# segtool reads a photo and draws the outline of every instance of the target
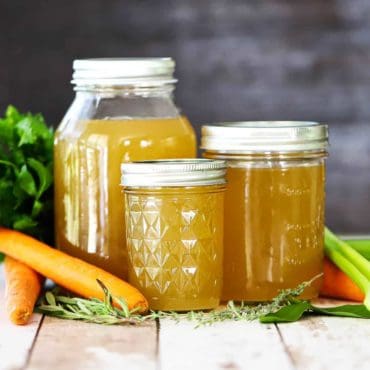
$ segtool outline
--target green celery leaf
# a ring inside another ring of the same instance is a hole
[[[13,224],[13,229],[21,231],[31,229],[35,227],[38,223],[31,218],[30,216],[26,215],[22,215],[18,217],[18,218]]]
[[[14,197],[12,196],[11,196],[13,189],[13,183],[10,179],[3,177],[0,181],[0,198],[1,206],[3,206],[4,202],[12,201]],[[8,198],[10,197],[11,199]]]
[[[0,160],[0,166],[12,169],[13,171],[17,173],[17,168],[13,163],[8,160]]]
[[[0,119],[0,143],[3,145],[12,145],[14,142],[14,126],[11,121],[12,120],[6,119]],[[6,157],[5,152],[2,152],[4,156],[4,158]]]
[[[322,308],[314,306],[311,306],[313,313],[324,315],[335,316],[346,317],[361,318],[365,318],[370,319],[370,312],[364,305],[360,304],[356,304],[354,305],[345,305],[334,307]]]
[[[33,144],[35,143],[37,139],[37,135],[33,126],[33,123],[31,118],[30,117],[26,117],[16,124],[17,132],[20,138],[18,145],[20,147],[25,144]]]
[[[26,165],[23,165],[17,177],[16,181],[20,188],[25,191],[28,195],[35,196],[37,193],[36,184],[34,179],[32,175],[28,170]]]
[[[28,165],[35,171],[37,175],[39,180],[39,184],[37,194],[37,198],[39,199],[42,195],[51,185],[53,181],[53,176],[50,170],[46,167],[39,161],[33,158],[29,158],[27,161]]]
[[[20,121],[16,123],[16,129],[20,139],[18,145],[19,147],[26,144],[35,144],[39,138],[43,140],[48,141],[52,138],[52,133],[50,129],[46,125],[42,116],[40,115],[35,115],[33,116],[29,114]]]
[[[1,222],[0,226],[7,227],[12,227],[13,221],[15,217],[15,215],[13,205],[11,202],[2,202],[0,208],[0,218]]]
[[[33,204],[32,211],[31,215],[32,215],[33,218],[37,217],[43,209],[43,205],[40,201],[36,200],[35,200]]]
[[[8,119],[14,120],[13,121],[14,123],[20,120],[22,116],[19,112],[13,105],[9,105],[5,113],[5,117]]]
[[[285,306],[278,310],[277,312],[268,314],[260,317],[259,319],[261,323],[279,323],[294,322],[300,319],[304,313],[310,310],[311,304],[307,301],[298,301],[298,302]]]
[[[20,112],[13,106],[8,106],[4,117],[0,117],[0,227],[14,228],[25,232],[52,245],[53,239],[53,130],[47,127],[41,114],[33,115],[29,113],[24,114]]]

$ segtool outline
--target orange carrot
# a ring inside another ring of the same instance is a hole
[[[320,295],[322,296],[334,298],[343,299],[360,302],[363,302],[364,298],[364,294],[351,279],[334,265],[329,259],[325,258],[324,261],[324,270],[323,283],[320,291]]]
[[[26,325],[33,312],[34,306],[40,293],[43,281],[40,275],[24,264],[12,258],[7,256],[4,262],[6,289],[5,293],[6,309],[10,319],[15,325]]]
[[[42,275],[49,278],[59,285],[83,297],[92,298],[104,299],[104,294],[97,281],[99,278],[114,296],[121,297],[126,301],[129,309],[136,309],[142,313],[148,310],[148,303],[144,296],[134,287],[115,276],[101,269],[79,259],[68,255],[58,250],[54,249],[39,241],[29,236],[10,229],[0,228],[0,252],[17,259],[30,267]]]

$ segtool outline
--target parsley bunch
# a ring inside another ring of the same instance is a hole
[[[48,243],[53,243],[53,130],[48,128],[41,114],[21,113],[13,106],[8,106],[4,117],[0,119],[0,226],[11,228],[24,232]]]

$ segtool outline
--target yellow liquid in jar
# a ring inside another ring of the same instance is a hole
[[[125,191],[126,208],[127,237],[129,260],[129,282],[138,288],[148,300],[151,309],[180,311],[215,308],[219,304],[222,286],[223,223],[223,215],[224,187],[214,185],[189,188],[164,188],[148,190],[138,189]]]
[[[316,165],[263,168],[246,168],[229,167],[227,175],[228,185],[225,197],[224,285],[223,292],[223,300],[252,301],[263,301],[270,300],[278,294],[280,289],[293,288],[304,281],[309,280],[322,272],[325,193],[324,187],[325,179],[324,163]],[[315,298],[318,294],[320,280],[316,280],[303,294],[302,298]]]
[[[185,116],[176,118],[113,120],[87,120],[78,122],[72,129],[57,130],[54,149],[55,171],[55,197],[56,243],[58,248],[69,254],[94,264],[122,278],[127,278],[127,255],[125,238],[124,205],[120,180],[120,163],[138,160],[173,158],[193,158],[196,154],[196,139],[192,128]]]

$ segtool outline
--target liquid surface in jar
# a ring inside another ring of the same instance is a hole
[[[322,272],[325,189],[324,191],[325,173],[323,161],[315,165],[263,168],[230,166],[227,173],[228,185],[225,197],[225,240],[223,300],[254,301],[270,300],[278,294],[280,289],[293,288],[304,281],[309,280]],[[313,298],[317,296],[320,283],[320,278],[303,292],[302,298]]]
[[[69,130],[57,131],[54,149],[55,169],[55,197],[56,243],[58,248],[67,253],[94,264],[122,278],[127,278],[127,255],[125,239],[124,205],[120,180],[120,166],[122,162],[141,160],[171,158],[193,158],[196,154],[196,139],[192,128],[186,117],[175,117],[177,118],[113,120],[114,119],[81,121]]]
[[[127,238],[129,258],[129,282],[138,288],[148,298],[150,309],[182,311],[186,310],[209,309],[217,307],[220,301],[222,285],[223,223],[223,215],[224,187],[216,186],[201,186],[201,187],[173,189],[169,188],[163,188],[156,190],[134,190],[126,192],[126,208]]]

